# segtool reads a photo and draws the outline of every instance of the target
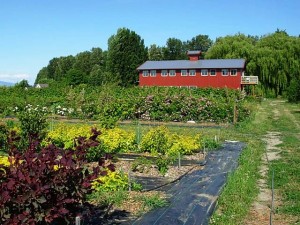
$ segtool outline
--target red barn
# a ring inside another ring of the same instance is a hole
[[[258,80],[256,76],[244,76],[245,66],[245,59],[199,59],[201,52],[199,51],[188,51],[189,60],[175,60],[153,61],[147,61],[137,68],[139,72],[139,86],[167,86],[190,87],[212,87],[221,88],[226,87],[234,89],[241,89],[242,85],[257,84]]]

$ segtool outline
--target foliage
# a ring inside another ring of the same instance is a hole
[[[135,150],[136,146],[135,138],[135,134],[132,132],[127,132],[119,128],[112,129],[103,129],[101,134],[98,138],[99,144],[97,147],[89,149],[88,152],[88,160],[91,161],[97,159],[98,155],[104,152],[109,153],[126,152]],[[86,124],[87,125],[68,125],[67,129],[65,124],[61,123],[61,124],[55,126],[53,130],[48,133],[47,137],[43,143],[45,145],[50,142],[55,144],[60,147],[69,148],[73,149],[75,145],[75,141],[77,137],[87,137],[91,136],[91,126]]]
[[[176,38],[169,38],[166,43],[166,48],[165,46],[162,50],[163,52],[163,56],[164,60],[178,60],[185,59],[187,58],[185,46],[183,45],[182,41]]]
[[[0,165],[4,165],[2,166],[6,167],[10,166],[10,162],[7,156],[1,156],[0,154]],[[5,171],[4,169],[3,171]]]
[[[300,57],[300,38],[298,37],[289,36],[285,31],[278,30],[271,34],[265,35],[260,38],[242,34],[238,34],[231,36],[221,37],[217,39],[215,44],[209,49],[206,55],[206,58],[219,58],[217,59],[226,58],[243,58],[247,60],[246,73],[248,75],[258,76],[263,89],[264,94],[274,93],[274,96],[282,95],[293,79],[300,72],[300,65],[299,61]]]
[[[87,125],[79,125],[81,126],[75,125],[69,125],[67,129],[66,128],[65,124],[61,123],[57,125],[56,125],[54,129],[48,132],[47,136],[43,142],[44,146],[51,142],[57,146],[68,149],[73,149],[75,146],[75,139],[78,137],[87,137],[91,136],[91,126]]]
[[[156,160],[155,162],[158,168],[159,172],[163,175],[167,173],[169,165],[172,163],[173,159],[168,156],[164,155],[160,155]]]
[[[30,86],[27,80],[24,79],[19,82],[15,84],[15,88],[19,88],[24,90],[26,88],[30,87]]]
[[[92,181],[92,189],[97,192],[101,190],[106,191],[129,190],[128,189],[129,185],[129,181],[128,177],[124,172],[120,171],[109,171],[108,169],[107,174],[107,176],[101,176]]]
[[[40,141],[43,140],[46,134],[46,128],[48,127],[47,118],[48,111],[46,107],[42,107],[38,105],[34,106],[30,104],[29,104],[24,107],[25,108],[20,108],[16,107],[15,109],[17,116],[17,117],[20,123],[21,134],[21,138],[20,147],[25,149],[28,144],[33,141],[31,140],[36,140]]]
[[[299,102],[300,100],[300,75],[296,76],[292,79],[290,84],[287,90],[287,93],[286,93],[288,101],[291,102],[296,103],[294,102]]]
[[[131,170],[134,172],[138,171],[139,172],[141,173],[146,172],[149,170],[153,162],[145,157],[138,157],[138,158],[134,160],[131,166]]]
[[[159,193],[156,194],[148,196],[138,196],[137,198],[141,199],[142,202],[142,204],[143,202],[141,211],[145,211],[152,210],[158,208],[167,206],[168,204],[167,200],[161,197]]]
[[[120,85],[124,86],[128,86],[135,85],[138,80],[138,73],[136,70],[137,67],[147,60],[147,50],[144,45],[144,40],[138,35],[133,31],[126,28],[121,28],[117,30],[117,34],[110,37],[108,41],[108,46],[107,65],[109,70],[113,76],[118,76],[120,81],[121,81]]]
[[[92,201],[97,203],[97,204],[109,206],[108,211],[112,205],[121,205],[123,201],[127,199],[128,197],[129,180],[127,175],[121,171],[108,171],[107,176],[103,177],[101,176],[97,178],[92,182],[92,186],[93,192],[89,197]]]
[[[218,149],[216,148],[220,147],[220,143],[215,139],[213,138],[209,138],[205,137],[207,138],[202,138],[201,141],[201,146],[207,150]]]
[[[105,130],[104,129],[102,135],[98,138],[102,141],[103,145],[103,148],[106,153],[110,153],[127,152],[135,150],[136,146],[135,141],[135,134],[131,132],[127,132],[119,128],[115,128],[113,129],[109,129]]]
[[[170,146],[170,142],[169,141],[170,135],[168,129],[164,126],[159,126],[150,130],[143,138],[140,145],[141,150],[145,152],[147,151],[154,155],[161,154],[165,154],[168,150]]]
[[[0,121],[0,151],[6,151],[8,147],[8,143],[7,143],[9,131],[7,126],[4,123],[3,125]]]
[[[86,161],[85,154],[87,149],[98,144],[97,140],[98,132],[94,130],[94,134],[90,139],[80,138],[75,150],[70,150],[62,149],[52,145],[42,148],[40,152],[36,152],[39,142],[33,139],[28,148],[20,152],[14,144],[15,136],[11,137],[9,156],[9,167],[4,167],[0,165],[1,170],[5,170],[4,176],[1,172],[0,195],[0,208],[1,224],[29,224],[50,223],[55,221],[61,224],[73,220],[77,213],[79,213],[82,205],[86,199],[86,194],[91,193],[91,183],[97,176],[99,171],[99,167],[93,169],[93,172],[89,172],[85,167]],[[99,162],[100,167],[104,167],[103,161]],[[107,167],[112,170],[114,166],[110,165]],[[105,176],[105,173],[100,174]]]
[[[180,135],[174,134],[172,137],[172,145],[170,149],[168,150],[167,154],[171,156],[177,156],[179,152],[182,155],[187,155],[191,154],[197,150],[199,150],[201,147],[199,140],[200,140],[200,136],[196,137],[193,137],[184,135]]]

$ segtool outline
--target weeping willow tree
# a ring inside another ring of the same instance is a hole
[[[240,34],[218,38],[213,46],[209,50],[206,55],[206,58],[243,58],[247,60],[246,73],[248,75],[258,76],[262,87],[265,93],[270,91],[274,93],[275,96],[282,95],[290,85],[291,81],[300,71],[300,38],[296,37],[290,36],[284,31],[277,30],[276,32],[262,37],[261,38]]]
[[[277,30],[275,33],[261,37],[257,43],[255,47],[255,51],[253,53],[252,60],[248,63],[247,68],[247,72],[254,75],[258,75],[261,83],[265,91],[270,90],[274,92],[275,96],[282,95],[284,91],[288,88],[293,77],[297,74],[300,69],[299,64],[300,57],[299,46],[300,45],[299,38],[290,36],[284,31]]]

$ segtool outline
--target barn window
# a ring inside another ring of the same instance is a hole
[[[232,76],[236,76],[237,74],[237,69],[231,69],[230,72],[231,77]]]
[[[164,77],[168,76],[168,71],[166,70],[162,70],[161,72],[161,76],[165,76]]]
[[[148,70],[144,70],[142,76],[144,77],[148,77],[149,75],[149,71]]]
[[[211,69],[210,72],[210,76],[216,76],[216,70],[215,69]]]
[[[192,69],[193,70],[189,70],[189,76],[195,76],[196,75],[196,71]]]
[[[187,70],[181,70],[181,76],[187,76]]]
[[[208,70],[206,69],[202,69],[201,72],[201,76],[208,76]]]
[[[176,71],[174,70],[169,70],[169,76],[176,76]]]
[[[150,73],[151,78],[152,77],[156,77],[156,70],[151,70]]]
[[[222,76],[228,76],[228,69],[222,69]]]

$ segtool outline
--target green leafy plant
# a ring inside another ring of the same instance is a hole
[[[9,132],[7,126],[4,124],[0,123],[0,151],[7,151],[8,145],[8,141],[7,143],[8,137]]]
[[[68,150],[59,148],[54,145],[50,145],[45,147],[41,147],[38,141],[33,139],[29,143],[29,147],[23,151],[19,151],[14,142],[18,139],[13,133],[10,137],[9,142],[9,166],[0,164],[0,218],[1,224],[7,225],[14,224],[41,224],[55,222],[60,224],[64,224],[74,218],[81,210],[86,201],[86,195],[91,192],[91,183],[98,175],[100,167],[104,167],[104,160],[99,161],[99,167],[95,167],[91,173],[85,167],[86,161],[86,149],[97,145],[96,137],[100,134],[94,129],[94,135],[88,139],[79,137],[75,150]],[[108,165],[107,168],[113,171],[113,165]],[[99,175],[105,176],[107,172],[103,172]],[[41,148],[40,152],[36,152],[36,148]]]
[[[160,154],[165,154],[169,148],[170,147],[169,136],[170,138],[169,130],[164,126],[157,126],[159,127],[152,128],[143,138],[141,142],[141,146],[140,147],[142,151],[146,152],[150,152],[150,153],[155,155]]]
[[[20,122],[21,134],[20,147],[25,149],[28,144],[34,140],[40,141],[43,140],[46,135],[46,129],[48,125],[47,121],[47,117],[48,111],[46,107],[42,107],[38,105],[34,106],[30,104],[29,104],[22,108],[15,108],[16,115]]]
[[[167,156],[159,156],[156,160],[156,164],[160,173],[164,175],[165,174],[167,173],[169,166],[172,162],[173,161],[172,158],[171,158]]]
[[[153,162],[145,157],[138,157],[138,158],[134,160],[131,166],[131,170],[135,172],[137,171],[141,173],[146,172],[148,171],[153,163]]]
[[[141,196],[137,197],[138,199],[138,200],[142,201],[142,207],[141,211],[149,211],[158,208],[164,207],[168,205],[168,201],[164,198],[162,198],[158,193],[153,195],[147,196]]]

